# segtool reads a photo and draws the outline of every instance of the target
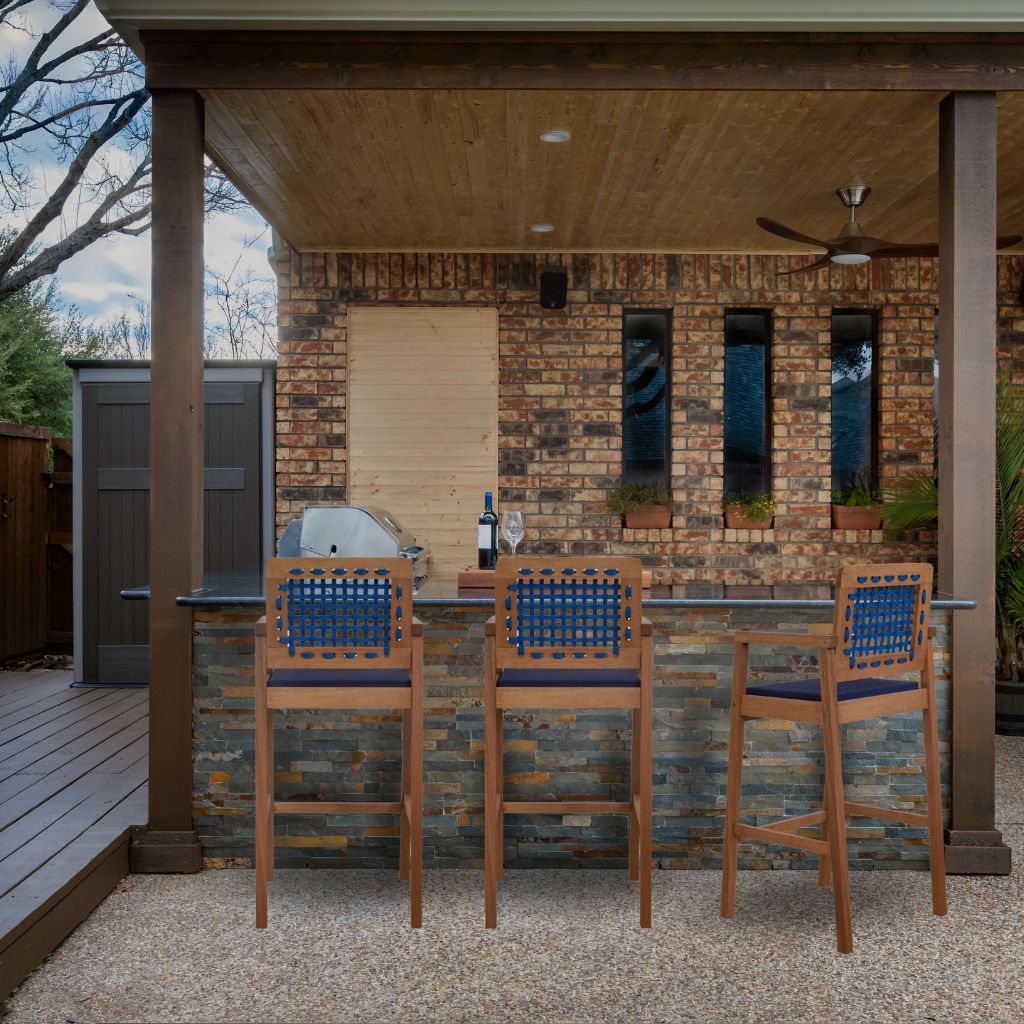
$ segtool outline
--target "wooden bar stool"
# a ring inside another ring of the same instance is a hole
[[[630,820],[629,879],[640,879],[640,923],[645,929],[651,925],[652,816],[652,627],[641,619],[641,563],[634,558],[562,558],[503,556],[498,563],[495,586],[496,614],[485,629],[485,922],[488,929],[497,925],[497,881],[503,876],[503,822],[506,814],[628,814]],[[632,708],[631,799],[627,802],[593,801],[506,801],[503,792],[503,710],[512,708],[577,709]]]
[[[411,927],[421,927],[422,859],[423,628],[412,616],[413,579],[411,563],[403,558],[351,559],[304,559],[282,558],[268,560],[266,578],[267,617],[256,628],[256,744],[255,777],[257,928],[267,927],[267,882],[273,878],[275,814],[400,814],[400,879],[410,881]],[[328,709],[393,708],[403,711],[403,749],[400,802],[342,802],[276,801],[274,797],[273,718],[275,709]]]
[[[735,640],[721,908],[722,917],[733,917],[739,841],[756,840],[802,849],[819,855],[818,885],[826,887],[832,877],[838,951],[843,954],[853,951],[845,822],[847,816],[875,818],[929,829],[932,910],[937,916],[947,913],[932,635],[927,619],[933,581],[930,564],[898,564],[847,566],[838,576],[833,635],[739,632]],[[783,719],[821,725],[824,740],[825,786],[823,810],[758,826],[740,824],[744,722],[755,719]],[[922,711],[926,778],[927,814],[918,814],[844,799],[841,744],[842,724],[917,710]],[[820,678],[747,685],[748,653],[751,644],[798,646],[818,649]],[[821,824],[822,838],[809,838],[799,830]],[[915,673],[920,679],[900,678]]]

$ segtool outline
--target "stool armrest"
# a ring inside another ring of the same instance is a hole
[[[485,621],[484,628],[484,632],[486,636],[494,636],[496,632],[496,620],[494,614]]]
[[[778,632],[740,631],[734,634],[734,641],[736,645],[769,645],[811,647],[822,649],[835,649],[838,645],[835,637],[831,635],[805,634],[795,634]]]
[[[255,636],[266,636],[266,615],[264,615],[258,619],[255,624]]]

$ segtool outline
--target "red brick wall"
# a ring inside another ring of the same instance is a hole
[[[842,562],[862,556],[877,560],[933,556],[935,539],[929,535],[890,540],[880,532],[833,531],[830,526],[830,316],[833,308],[874,308],[880,313],[879,471],[884,485],[905,472],[932,467],[932,367],[938,262],[930,259],[885,261],[805,275],[779,276],[790,260],[771,256],[696,255],[364,254],[293,254],[281,261],[279,279],[280,342],[277,399],[277,511],[281,525],[310,501],[344,501],[346,478],[345,404],[347,307],[351,304],[485,304],[499,308],[499,503],[517,507],[527,516],[527,550],[640,554],[649,565],[667,567],[662,579],[751,583],[820,579]],[[621,464],[621,322],[623,307],[672,308],[673,527],[662,531],[630,531],[604,509],[606,494],[618,482]],[[773,488],[779,506],[773,529],[762,532],[724,530],[722,511],[724,310],[731,307],[771,308],[773,316],[772,390]],[[1002,363],[1024,380],[1024,312],[1018,303],[1022,258],[1000,257],[1000,352]],[[537,302],[539,273],[553,264],[563,266],[569,274],[569,303],[564,311],[544,311]]]

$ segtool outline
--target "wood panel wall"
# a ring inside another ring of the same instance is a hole
[[[420,307],[351,308],[349,316],[348,373],[349,502],[382,506],[394,514],[408,530],[429,544],[432,554],[431,577],[449,578],[476,559],[476,521],[486,490],[497,491],[498,317],[496,308]]]

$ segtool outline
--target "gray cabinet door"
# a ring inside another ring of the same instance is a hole
[[[149,509],[149,383],[106,382],[82,384],[82,514],[84,535],[78,548],[83,558],[83,680],[87,682],[143,682],[148,678],[148,604],[121,600],[122,588],[148,583]],[[204,558],[207,571],[261,566],[261,429],[260,386],[259,382],[208,382],[204,389],[205,483]]]

